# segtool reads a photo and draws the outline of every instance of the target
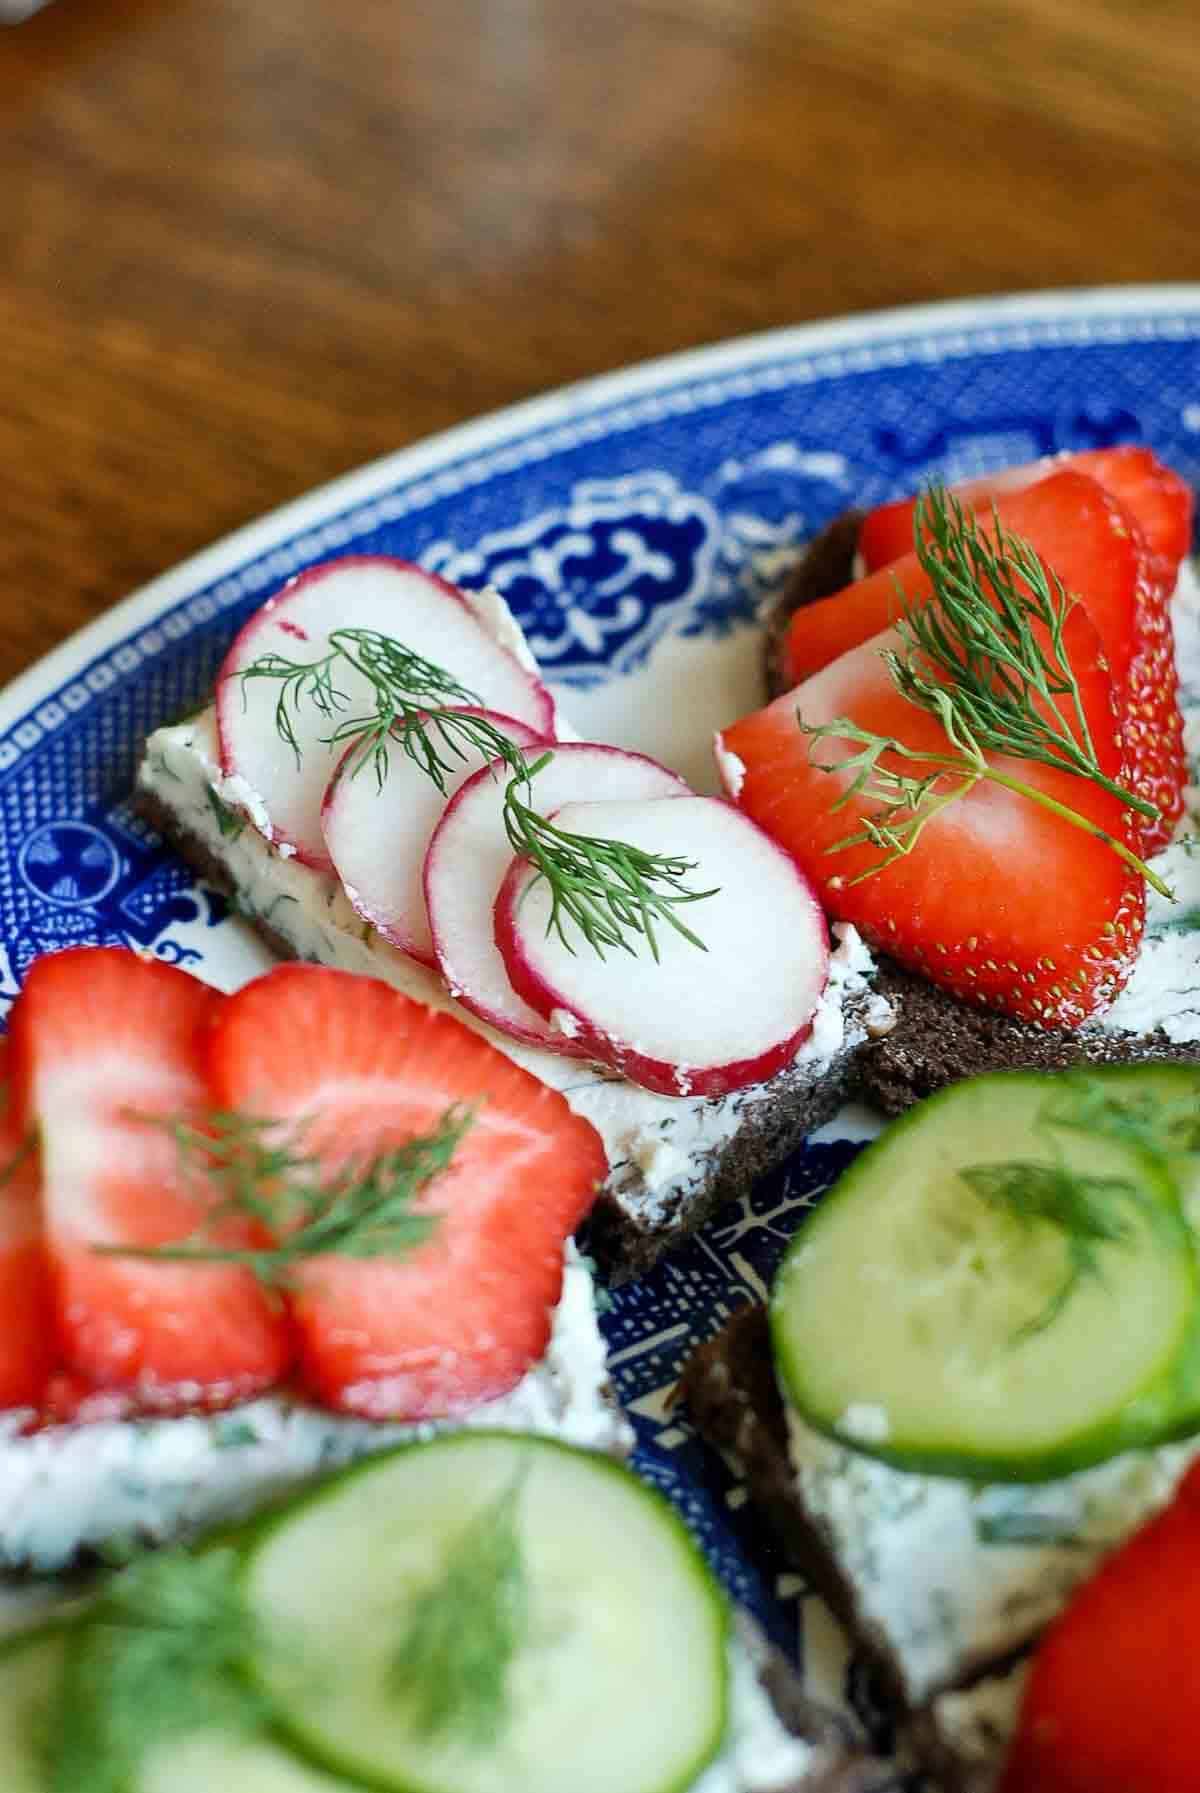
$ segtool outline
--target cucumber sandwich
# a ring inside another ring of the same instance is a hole
[[[1104,1557],[1168,1502],[1200,1449],[1200,1299],[1195,1226],[1200,1209],[1200,1069],[1160,1064],[1061,1074],[995,1073],[961,1082],[918,1105],[866,1147],[807,1219],[785,1253],[767,1306],[745,1309],[689,1362],[683,1386],[693,1417],[708,1441],[730,1453],[791,1554],[852,1631],[946,1787],[980,1790],[993,1785],[1017,1711],[1022,1657]]]
[[[202,1793],[224,1785],[244,1793],[556,1793],[571,1787],[594,1793],[850,1793],[869,1784],[835,1726],[804,1705],[785,1728],[759,1678],[762,1663],[746,1642],[698,1547],[669,1503],[614,1461],[552,1441],[507,1433],[465,1433],[405,1446],[346,1470],[246,1527],[194,1548],[147,1554],[116,1570],[82,1613],[17,1635],[0,1650],[0,1744],[6,1793]]]

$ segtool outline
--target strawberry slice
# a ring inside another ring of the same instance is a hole
[[[1122,690],[1135,651],[1140,610],[1148,600],[1144,552],[1121,506],[1087,476],[1065,470],[1023,490],[998,495],[995,508],[1004,527],[1023,538],[1087,610],[1101,638],[1117,690]],[[912,551],[911,509],[907,550],[904,557],[835,594],[796,611],[789,628],[787,654],[793,679],[797,684],[836,657],[894,624],[904,607],[896,592],[898,583],[909,605],[920,605],[932,595],[932,582]],[[990,540],[995,535],[990,509],[979,516],[980,532]]]
[[[718,736],[718,762],[739,804],[801,864],[833,917],[854,922],[875,946],[961,998],[1049,1026],[1073,1027],[1114,996],[1127,976],[1145,923],[1143,883],[1109,847],[1025,797],[985,781],[931,818],[912,851],[859,884],[854,876],[881,862],[882,849],[868,844],[832,851],[879,807],[859,794],[835,811],[830,806],[852,781],[849,773],[822,771],[820,763],[838,765],[857,748],[834,737],[812,742],[802,734],[796,713],[814,727],[847,715],[861,727],[921,750],[948,753],[951,745],[939,721],[899,696],[879,652],[896,638],[886,633],[844,655],[793,691]],[[1108,776],[1116,776],[1122,761],[1107,671],[1096,633],[1082,609],[1068,616],[1063,647],[1077,680],[1098,763]],[[1029,761],[994,756],[994,767],[1069,807],[1117,838],[1127,839],[1127,812],[1116,798],[1080,776]]]
[[[1161,565],[1119,500],[1074,464],[1092,459],[1081,455],[1068,467],[1018,491],[999,490],[994,501],[1003,525],[1024,538],[1086,608],[1101,637],[1110,667],[1123,727],[1127,783],[1159,808],[1158,820],[1139,821],[1136,841],[1143,855],[1156,851],[1170,839],[1183,809],[1187,776],[1167,594],[1174,584],[1175,566],[1164,589]],[[891,623],[898,612],[897,579],[912,603],[930,596],[932,582],[911,553],[831,597],[797,611],[790,626],[786,656],[796,683]],[[979,517],[983,534],[992,537],[990,510]],[[909,503],[907,525],[911,542],[912,508]]]
[[[1151,552],[1169,562],[1169,578],[1172,586],[1181,559],[1189,551],[1192,535],[1193,498],[1189,486],[1145,448],[1137,445],[1122,445],[1111,448],[1079,452],[1006,470],[995,475],[955,486],[958,495],[978,507],[1040,480],[1057,469],[1072,469],[1093,479],[1124,505],[1137,523]],[[863,521],[858,544],[865,568],[871,572],[910,553],[913,545],[914,499],[908,498],[877,507]]]
[[[438,1216],[432,1235],[400,1257],[319,1256],[297,1261],[290,1298],[305,1384],[325,1405],[377,1419],[422,1419],[463,1413],[510,1390],[545,1350],[561,1285],[564,1242],[584,1218],[608,1166],[598,1134],[561,1097],[448,1015],[423,1008],[382,982],[322,967],[292,964],[269,973],[229,998],[209,1038],[209,1083],[216,1105],[303,1126],[303,1145],[332,1173],[434,1131],[450,1108],[468,1106],[476,1116],[447,1169],[420,1192],[413,1206]]]
[[[0,1365],[0,1411],[40,1405],[53,1366],[54,1346],[50,1289],[42,1243],[40,1176],[36,1155],[18,1123],[5,1086],[0,1114]],[[7,1042],[0,1038],[0,1080],[7,1076]]]
[[[1193,1466],[1181,1483],[1173,1503],[1132,1536],[1076,1594],[1066,1612],[1045,1635],[1035,1657],[1023,1699],[1017,1733],[1001,1778],[1000,1793],[1181,1793],[1200,1784],[1200,1466]]]
[[[284,1318],[246,1269],[217,1264],[186,1264],[98,1254],[97,1243],[140,1248],[178,1242],[202,1227],[213,1192],[186,1175],[162,1117],[197,1118],[207,1106],[197,1039],[223,998],[184,972],[121,949],[76,948],[44,958],[32,967],[12,1015],[10,1039],[16,1114],[21,1128],[36,1124],[41,1144],[45,1238],[55,1295],[59,1355],[65,1372],[51,1406],[54,1411],[88,1412],[87,1390],[102,1394],[104,1410],[178,1411],[226,1406],[273,1384],[285,1369],[289,1348]],[[222,1243],[249,1244],[245,1226],[229,1221],[218,1232]]]

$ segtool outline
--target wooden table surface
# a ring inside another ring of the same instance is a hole
[[[146,579],[254,515],[370,458],[485,410],[640,358],[761,328],[905,302],[1027,288],[1200,277],[1200,29],[1190,0],[768,0],[169,0],[59,0],[0,40],[0,683]]]

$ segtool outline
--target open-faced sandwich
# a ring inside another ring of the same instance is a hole
[[[0,1749],[6,1793],[204,1793],[222,1785],[243,1793],[499,1793],[556,1793],[575,1783],[608,1793],[865,1793],[870,1781],[835,1723],[804,1701],[741,1628],[683,1522],[668,1502],[612,1459],[540,1437],[471,1431],[408,1444],[328,1478],[242,1529],[132,1560],[68,1616],[26,1630],[0,1646]]]
[[[1187,1785],[1200,1753],[1200,1707],[1192,1664],[1200,1619],[1200,1533],[1193,1466],[1200,1458],[1200,1314],[1196,1192],[1200,1185],[1200,1068],[1144,1065],[1055,1073],[987,1073],[926,1099],[867,1146],[803,1225],[785,1254],[768,1306],[745,1308],[689,1362],[683,1392],[703,1435],[731,1454],[794,1561],[825,1594],[870,1658],[940,1785],[965,1793],[1144,1793]]]
[[[1189,770],[1183,730],[1200,727],[1200,594],[1188,563],[1193,495],[1143,447],[1125,447],[1024,467],[964,488],[837,519],[811,549],[769,620],[766,658],[773,703],[721,732],[717,755],[727,792],[798,859],[831,917],[854,924],[884,958],[879,986],[894,1008],[897,1025],[858,1056],[856,1069],[864,1099],[890,1113],[957,1078],[987,1069],[1200,1056],[1200,933],[1194,927],[1200,860],[1182,820]]]

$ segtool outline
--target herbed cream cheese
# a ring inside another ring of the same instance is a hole
[[[0,1567],[27,1567],[41,1573],[58,1571],[85,1547],[128,1540],[160,1541],[245,1515],[298,1482],[407,1437],[430,1435],[437,1427],[381,1424],[330,1414],[287,1395],[273,1394],[216,1415],[93,1423],[52,1428],[21,1436],[22,1414],[0,1415]],[[607,1392],[608,1373],[588,1267],[570,1240],[565,1249],[563,1285],[546,1354],[510,1393],[481,1407],[460,1423],[474,1427],[507,1428],[552,1436],[577,1445],[624,1455],[632,1446],[632,1429]]]
[[[857,1626],[894,1660],[906,1701],[915,1707],[980,1667],[1029,1643],[1107,1552],[1169,1501],[1185,1469],[1200,1453],[1198,1442],[1124,1455],[1085,1471],[1041,1484],[983,1484],[904,1471],[822,1436],[789,1411],[789,1443],[798,1496],[836,1562],[854,1600]]]

